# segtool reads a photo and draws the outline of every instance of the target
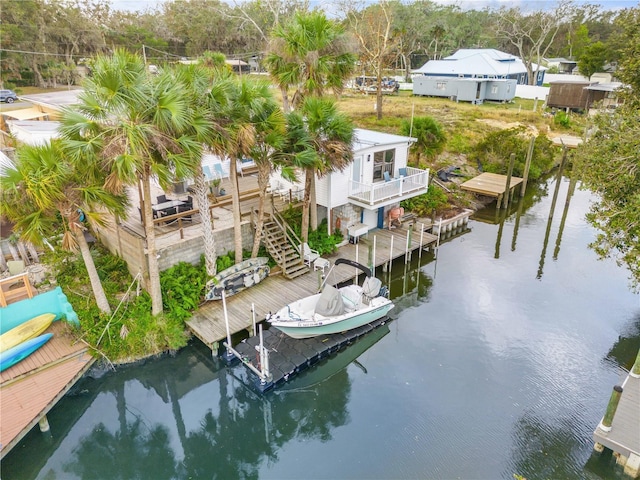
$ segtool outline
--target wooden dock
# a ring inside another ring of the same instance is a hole
[[[640,475],[640,378],[629,374],[622,386],[623,390],[611,424],[611,429],[608,433],[598,426],[593,433],[593,438],[596,443],[595,450],[602,450],[602,446],[606,447],[620,455],[618,463],[624,464],[625,472],[634,478]]]
[[[54,334],[51,340],[24,360],[0,373],[0,417],[2,421],[0,429],[0,458],[2,458],[38,423],[47,428],[46,414],[90,367],[94,360],[88,353],[86,345],[74,342],[64,321],[56,321],[46,331]]]
[[[316,292],[320,286],[322,271],[314,271],[312,267],[308,273],[290,281],[281,275],[271,276],[254,286],[226,299],[230,332],[232,334],[251,329],[253,324],[252,305],[254,305],[256,322],[262,321],[268,312],[275,312],[287,304]],[[348,244],[341,246],[336,254],[324,257],[334,264],[336,258],[344,258],[356,261],[364,265],[369,265],[369,247],[373,245],[375,237],[375,258],[372,263],[377,267],[389,262],[390,256],[395,259],[405,255],[408,235],[408,229],[399,228],[394,230],[374,229],[360,239],[358,244]],[[190,331],[216,354],[220,343],[227,335],[221,301],[211,301],[202,305],[186,323]],[[344,282],[361,272],[346,266],[340,266],[334,269],[329,280],[333,285]],[[420,247],[421,231],[417,228],[411,232],[409,250],[414,251]],[[437,236],[423,231],[422,238],[422,247],[429,247],[436,242]],[[393,237],[393,252],[390,251]]]
[[[484,172],[478,176],[461,184],[460,188],[477,194],[498,198],[499,203],[507,190],[506,186],[507,182],[507,176],[499,174]],[[512,194],[516,188],[524,182],[522,178],[512,176],[510,180],[509,189],[509,193]]]

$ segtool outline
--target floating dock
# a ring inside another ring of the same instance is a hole
[[[375,321],[342,333],[318,336],[306,339],[293,339],[274,327],[263,331],[263,347],[268,350],[268,370],[270,374],[269,379],[262,381],[256,376],[253,386],[262,393],[285,384],[304,371],[320,362],[357,342],[362,342],[367,348],[371,345],[364,342],[362,337],[371,334],[376,341],[381,336],[373,336],[375,330],[383,328],[390,319],[385,317]],[[250,369],[262,370],[259,353],[260,343],[260,336],[254,336],[244,340],[234,347],[235,352],[241,357],[242,363]],[[363,353],[356,348],[355,352]],[[389,333],[387,328],[383,333]]]
[[[52,290],[34,296],[28,293],[13,298],[14,302],[0,308],[0,329],[4,332],[35,316],[45,313],[54,313],[59,319],[64,316],[65,320],[56,320],[47,328],[46,333],[53,333],[53,338],[23,360],[0,373],[0,417],[2,421],[0,429],[0,457],[1,459],[39,422],[41,431],[45,432],[49,430],[46,414],[82,376],[94,362],[85,344],[76,342],[71,334],[69,323],[77,323],[78,317],[59,286]],[[29,279],[25,277],[25,283],[29,285]]]

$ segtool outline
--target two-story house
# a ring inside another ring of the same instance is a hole
[[[407,166],[409,149],[415,138],[356,128],[353,149],[354,160],[348,168],[341,172],[335,172],[316,179],[316,198],[319,220],[327,218],[329,230],[341,229],[345,234],[349,233],[349,227],[358,226],[358,234],[377,227],[382,228],[386,226],[388,210],[397,207],[400,201],[426,193],[429,180],[429,171]],[[279,173],[275,173],[271,184],[282,182]]]

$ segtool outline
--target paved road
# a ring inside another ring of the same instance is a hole
[[[0,103],[0,112],[5,111],[9,111],[17,109],[26,108],[27,108],[33,105],[29,102],[24,102],[18,101],[11,104],[7,103]]]

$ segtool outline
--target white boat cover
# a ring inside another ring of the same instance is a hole
[[[338,289],[330,285],[325,285],[325,286],[317,302],[314,312],[324,316],[336,316],[344,313],[344,306],[341,295]]]
[[[363,283],[363,293],[366,297],[370,298],[374,298],[379,295],[380,290],[383,283],[377,278],[373,277],[367,277]]]

